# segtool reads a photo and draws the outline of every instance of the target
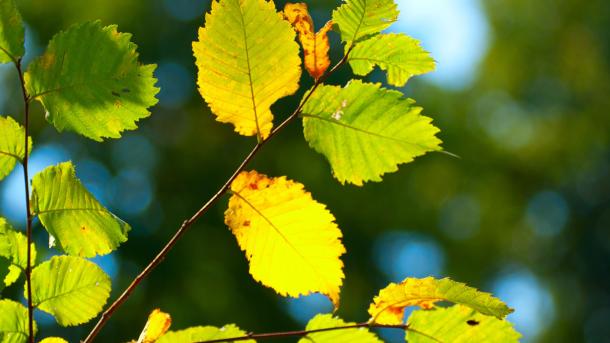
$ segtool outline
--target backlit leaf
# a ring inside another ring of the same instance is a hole
[[[467,306],[483,314],[503,318],[514,311],[504,303],[490,294],[479,291],[462,283],[445,278],[440,280],[430,277],[421,279],[413,278],[407,278],[399,284],[392,283],[380,291],[379,295],[375,297],[368,311],[372,318],[372,322],[380,324],[402,324],[404,309],[409,306],[418,306],[424,309],[432,309],[435,303],[441,301],[447,301]]]
[[[69,254],[85,257],[108,254],[128,239],[126,233],[130,230],[130,226],[103,207],[84,187],[76,177],[74,167],[71,162],[65,162],[47,168],[33,177],[32,204],[34,214],[38,215],[42,224],[55,239],[59,243],[59,247]]]
[[[8,286],[15,282],[18,278],[20,274],[27,267],[27,238],[24,234],[13,229],[10,225],[4,218],[0,217],[0,256],[8,259],[11,263],[9,274],[4,279],[4,283]],[[36,259],[36,249],[33,242],[31,245],[31,262],[34,266]]]
[[[28,309],[19,303],[9,300],[0,300],[0,342],[5,343],[26,343],[29,337],[28,330]],[[34,332],[36,332],[36,323],[34,323]]]
[[[70,326],[84,323],[95,317],[101,311],[109,296],[111,287],[111,281],[109,276],[105,274],[103,270],[94,263],[80,257],[66,256],[56,256],[32,269],[32,302],[37,308],[53,315],[59,324],[63,326]]]
[[[410,77],[431,72],[435,67],[435,63],[428,52],[421,47],[419,41],[403,34],[381,34],[361,42],[356,45],[349,56],[349,62],[354,74],[363,76],[367,75],[377,66],[386,71],[389,84],[400,87],[405,85]]]
[[[209,326],[200,326],[178,331],[170,331],[159,339],[156,343],[191,343],[212,340],[241,337],[245,336],[247,333],[236,326],[232,324],[230,324],[220,328]],[[255,340],[250,339],[248,340],[240,340],[240,342],[255,343]]]
[[[360,185],[367,181],[381,181],[381,175],[398,170],[398,164],[411,162],[414,158],[430,151],[440,150],[440,140],[434,136],[439,130],[431,124],[432,119],[421,115],[422,108],[416,107],[413,100],[404,98],[401,92],[381,88],[380,84],[372,84],[354,80],[344,87],[324,85],[319,88],[305,105],[302,112],[305,138],[311,147],[326,156],[330,163],[335,177],[342,183],[349,183]]]
[[[22,161],[25,156],[25,131],[23,127],[16,122],[13,118],[9,117],[0,116],[0,181],[11,172],[18,161]],[[30,137],[29,140],[29,151],[31,151],[32,142]]]
[[[376,335],[365,328],[352,328],[330,331],[322,331],[308,334],[299,340],[299,343],[309,343],[313,342],[318,343],[383,343]],[[310,320],[306,327],[307,331],[329,328],[334,328],[353,325],[356,323],[343,322],[343,320],[337,317],[333,317],[332,314],[319,314]]]
[[[362,39],[379,33],[389,27],[392,23],[396,21],[399,13],[394,0],[344,0],[343,4],[333,12],[332,18],[334,23],[336,23],[340,32],[342,40],[348,44],[347,47],[356,42]]]
[[[20,57],[24,55],[24,28],[21,16],[15,4],[14,0],[0,0],[0,63],[5,63],[15,61]]]
[[[67,343],[69,342],[64,339],[59,337],[48,337],[44,339],[39,343]]]
[[[508,321],[499,319],[492,316],[486,316],[468,307],[460,305],[456,305],[449,308],[438,308],[431,310],[418,310],[413,312],[410,316],[408,322],[409,328],[413,330],[407,330],[406,339],[408,343],[430,343],[441,342],[464,343],[484,343],[488,342],[501,343],[507,343],[518,342],[521,335],[516,331]]]
[[[26,77],[27,88],[30,95],[42,103],[47,112],[46,119],[60,131],[70,130],[97,141],[101,141],[105,138],[120,138],[122,131],[137,129],[136,122],[150,115],[148,108],[158,103],[155,97],[159,90],[155,86],[156,80],[152,75],[157,65],[140,65],[135,44],[130,41],[131,34],[117,32],[117,25],[103,27],[99,20],[72,26],[68,29],[55,35],[49,44],[45,53],[30,64]]]
[[[284,177],[270,178],[255,171],[241,173],[231,185],[232,196],[225,214],[225,223],[229,226],[250,263],[250,272],[254,279],[273,289],[281,295],[295,297],[317,292],[327,295],[337,308],[339,300],[339,293],[343,277],[343,263],[339,258],[346,251],[341,242],[342,233],[334,222],[335,218],[324,205],[313,200],[310,193],[306,192],[302,184],[289,180]]]
[[[301,62],[298,45],[294,40],[295,33],[288,23],[279,16],[272,1],[262,0],[221,0],[212,2],[211,12],[207,14],[205,26],[199,30],[199,41],[192,43],[198,69],[198,82],[199,90],[219,122],[234,124],[236,133],[247,136],[259,135],[263,139],[268,136],[273,126],[273,115],[269,107],[278,100],[297,91],[301,72]]]
[[[141,334],[138,339],[137,343],[152,343],[156,342],[159,338],[167,332],[171,325],[172,320],[169,314],[165,313],[158,309],[154,309],[151,313],[145,326]]]
[[[330,47],[328,37],[328,33],[332,28],[332,21],[327,22],[316,34],[315,31],[313,20],[308,12],[308,6],[304,3],[287,3],[283,12],[285,17],[294,27],[298,34],[304,53],[304,65],[310,75],[315,79],[320,78],[330,66],[330,60],[328,55]]]

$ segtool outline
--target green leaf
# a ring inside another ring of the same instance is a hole
[[[9,117],[0,116],[0,143],[0,180],[7,176],[13,169],[16,163],[22,161],[25,156],[25,129],[14,120],[13,118]],[[31,151],[32,142],[30,137],[28,138],[29,146],[29,151]]]
[[[407,330],[406,339],[409,343],[433,343],[438,342],[471,343],[485,342],[504,343],[518,342],[521,335],[514,330],[511,323],[505,320],[501,320],[494,317],[481,314],[470,308],[460,305],[456,305],[449,308],[437,308],[433,310],[418,310],[413,312],[410,316],[408,322],[410,330]]]
[[[299,340],[299,343],[310,343],[312,342],[321,343],[383,343],[376,335],[365,328],[352,328],[330,331],[322,331],[308,334]],[[343,320],[337,317],[333,317],[332,314],[318,314],[307,323],[306,330],[309,331],[330,328],[334,328],[346,326],[355,325],[355,323],[344,322]]]
[[[9,268],[10,272],[4,279],[4,283],[8,286],[15,282],[18,278],[21,272],[27,268],[27,237],[23,234],[13,229],[10,225],[4,218],[0,217],[0,256],[4,257],[10,260],[11,264]],[[36,259],[36,249],[34,243],[31,243],[31,262],[34,266]]]
[[[97,141],[101,141],[105,138],[119,138],[122,131],[137,129],[136,122],[150,115],[148,108],[158,103],[155,97],[159,90],[155,86],[156,80],[152,75],[157,65],[141,65],[138,60],[137,46],[130,41],[132,34],[118,33],[116,25],[103,27],[99,21],[95,21],[73,26],[54,36],[44,54],[30,64],[26,77],[27,91],[36,99],[42,103],[47,112],[46,119],[60,131],[71,130]]]
[[[360,40],[379,33],[390,26],[394,22],[398,19],[398,11],[397,6],[393,0],[346,0],[340,7],[333,11],[332,17],[333,21],[338,27],[342,41],[347,43],[347,47]]]
[[[111,287],[111,281],[109,276],[105,274],[103,270],[94,263],[80,257],[66,256],[55,256],[32,270],[32,301],[37,308],[53,315],[61,326],[69,326],[85,323],[100,313],[109,296]]]
[[[425,309],[433,308],[436,302],[447,301],[466,306],[486,315],[490,315],[503,318],[514,311],[504,303],[488,293],[480,291],[463,283],[457,282],[447,278],[438,280],[432,277],[420,278],[407,278],[400,283],[392,283],[380,291],[370,306],[368,311],[372,318],[371,322],[382,324],[398,324],[402,323],[404,309],[409,306],[419,306]]]
[[[13,0],[0,0],[0,63],[14,62],[25,54],[24,45],[24,27],[21,16]]]
[[[434,136],[439,130],[431,124],[431,119],[420,114],[422,108],[414,106],[414,101],[403,97],[400,92],[381,88],[380,84],[372,84],[354,80],[343,88],[336,86],[321,86],[304,106],[303,111],[305,137],[311,147],[326,156],[330,163],[335,177],[342,183],[349,183],[360,185],[367,181],[381,181],[381,174],[397,171],[399,164],[410,162],[416,157],[431,151],[440,151],[440,140]]]
[[[28,331],[28,311],[26,307],[16,302],[9,300],[0,300],[0,342],[5,343],[26,343],[29,336]],[[36,332],[36,324],[34,321],[34,332]]]
[[[287,21],[283,20],[276,11],[273,1],[261,0],[221,0],[212,2],[211,12],[207,14],[205,27],[199,30],[199,41],[192,43],[198,69],[198,82],[199,90],[219,122],[234,124],[236,133],[247,136],[259,135],[259,139],[267,138],[273,126],[273,115],[270,108],[278,99],[292,94],[297,91],[301,73],[301,59],[299,55],[299,47],[295,41],[295,32]]]
[[[434,70],[435,64],[429,53],[421,47],[419,41],[404,34],[381,34],[361,42],[356,45],[349,56],[349,62],[354,74],[362,76],[368,75],[377,66],[386,71],[389,85],[403,87],[412,76],[424,74]]]
[[[241,337],[246,335],[247,333],[231,323],[221,328],[210,326],[200,326],[178,331],[170,331],[161,337],[156,343],[191,343],[210,340]],[[255,343],[255,340],[243,340],[243,342],[251,343]]]
[[[65,162],[47,168],[38,174],[34,176],[32,184],[32,205],[34,214],[39,216],[41,223],[59,244],[59,247],[69,254],[85,257],[108,254],[128,239],[126,233],[130,230],[130,226],[103,207],[84,187],[76,177],[74,167],[71,162]]]

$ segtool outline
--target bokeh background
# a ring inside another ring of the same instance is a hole
[[[305,184],[317,200],[328,205],[344,232],[346,276],[339,316],[352,321],[366,321],[368,303],[381,287],[409,276],[448,276],[496,294],[517,310],[509,318],[524,335],[524,342],[610,342],[610,82],[610,2],[603,0],[397,0],[402,14],[391,30],[418,37],[439,63],[436,73],[411,80],[404,91],[419,102],[442,130],[443,147],[461,158],[436,153],[425,156],[385,177],[383,183],[370,183],[363,187],[341,186],[332,177],[327,162],[304,142],[300,123],[294,122],[258,155],[251,167],[270,175],[286,175]],[[134,226],[129,239],[115,254],[96,259],[113,278],[113,300],[163,245],[182,222],[218,189],[256,141],[235,135],[230,126],[216,123],[197,91],[191,45],[210,3],[205,0],[45,0],[18,0],[27,26],[27,61],[40,54],[54,33],[76,22],[99,19],[105,24],[118,24],[121,31],[133,33],[144,63],[157,63],[161,101],[137,131],[125,134],[123,139],[99,144],[70,133],[59,134],[45,122],[41,106],[34,107],[33,126],[35,145],[31,164],[34,171],[68,159],[75,161],[78,176],[105,205]],[[330,303],[319,295],[289,301],[251,280],[245,258],[223,221],[226,198],[198,222],[168,257],[121,308],[100,335],[99,342],[118,342],[137,337],[150,310],[159,307],[173,315],[173,328],[234,323],[247,330],[259,332],[298,329],[315,313],[330,311]],[[0,212],[19,228],[24,226],[24,208],[20,169],[0,184]],[[0,66],[0,113],[22,117],[16,76],[9,64]],[[93,323],[77,328],[58,329],[49,316],[37,315],[42,335],[58,334],[76,341],[84,336]],[[318,27],[323,24],[340,1],[308,1]],[[274,105],[277,120],[286,117],[300,99],[300,94]],[[329,82],[341,85],[351,76],[347,66]],[[36,240],[41,247],[47,246],[47,233],[37,224]],[[22,299],[20,285],[7,288],[4,294]],[[342,50],[334,33],[333,61],[338,61]],[[389,341],[402,341],[401,334],[381,332]],[[374,81],[385,81],[379,72],[369,78]],[[306,89],[312,82],[304,77],[302,83]]]

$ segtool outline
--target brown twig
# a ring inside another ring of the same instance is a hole
[[[342,326],[309,330],[303,330],[267,333],[257,334],[253,333],[249,333],[245,335],[231,338],[226,338],[201,341],[197,343],[209,343],[232,342],[248,340],[257,340],[293,337],[302,337],[310,334],[322,332],[334,331],[361,328],[382,328],[399,329],[405,331],[411,331],[424,336],[436,342],[440,342],[438,339],[414,329],[410,328],[408,324],[399,324],[393,325],[379,324],[367,322],[353,324]]]
[[[32,225],[32,221],[33,217],[30,206],[30,194],[28,168],[29,154],[29,107],[30,99],[26,89],[21,62],[21,58],[17,59],[11,57],[17,70],[21,86],[22,95],[24,104],[24,119],[25,151],[23,160],[21,161],[23,166],[24,176],[26,204],[26,225],[27,247],[27,255],[25,272],[27,296],[28,320],[28,328],[29,342],[34,343],[33,309],[31,279],[31,263]]]
[[[347,62],[351,47],[341,60],[329,71],[317,80],[291,115],[278,125],[269,135],[266,139],[258,142],[221,188],[189,219],[183,222],[178,230],[155,257],[131,283],[124,291],[103,313],[100,318],[83,343],[88,343],[92,342],[99,332],[120,306],[128,299],[131,294],[137,287],[152,271],[157,266],[161,263],[179,240],[199,218],[207,212],[230,188],[231,184],[239,174],[243,171],[258,152],[263,146],[300,114],[304,106],[319,86],[332,74],[343,65]]]

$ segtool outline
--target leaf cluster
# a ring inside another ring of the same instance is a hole
[[[298,182],[284,176],[272,177],[246,167],[257,151],[280,130],[294,120],[302,119],[304,138],[314,150],[325,156],[335,177],[340,183],[361,186],[368,181],[381,182],[382,176],[426,153],[442,150],[438,130],[416,104],[401,92],[356,78],[343,85],[326,84],[329,74],[348,64],[356,76],[366,76],[376,67],[386,72],[388,85],[403,87],[411,77],[434,70],[434,61],[416,40],[403,34],[382,34],[399,16],[394,0],[347,0],[331,14],[333,19],[316,32],[306,4],[289,4],[279,13],[271,0],[214,0],[193,46],[199,92],[219,122],[231,124],[240,135],[257,137],[257,146],[208,205],[224,194],[230,194],[224,220],[246,257],[252,278],[283,296],[297,297],[314,293],[325,294],[338,309],[344,274],[342,257],[347,251],[335,216]],[[26,235],[14,229],[4,218],[0,218],[0,290],[25,275],[27,307],[12,300],[0,300],[0,342],[33,342],[37,330],[31,313],[34,309],[50,313],[61,327],[87,323],[103,311],[111,291],[111,278],[89,258],[109,254],[127,240],[131,226],[112,213],[86,189],[77,176],[77,166],[67,161],[47,168],[26,181],[28,228]],[[23,126],[9,116],[0,116],[0,179],[8,175],[17,163],[22,163],[27,176],[27,160],[33,147],[28,132],[28,107],[36,100],[46,110],[46,120],[59,131],[69,130],[96,141],[120,138],[123,131],[136,129],[138,121],[149,116],[159,90],[153,75],[156,65],[142,65],[130,34],[119,32],[115,25],[103,26],[98,20],[75,25],[53,36],[45,51],[22,72],[21,59],[25,52],[23,23],[13,0],[0,0],[0,63],[14,63],[21,77],[26,119]],[[448,279],[406,279],[402,283],[389,285],[371,302],[369,322],[352,324],[330,314],[320,314],[311,319],[304,331],[274,335],[300,336],[303,342],[380,342],[371,328],[390,327],[405,330],[408,341],[483,341],[490,336],[510,343],[520,337],[504,319],[511,311],[504,303],[488,294]],[[267,338],[275,334],[248,334],[232,324],[221,328],[202,326],[170,332],[171,316],[155,309],[137,342],[185,342],[251,340]],[[192,219],[185,222],[176,235],[119,299],[108,308],[86,341],[90,341],[131,292],[165,256],[190,225],[210,207],[206,205]],[[303,67],[313,79],[314,86],[308,89],[293,114],[276,126],[271,105],[299,91]],[[31,241],[31,224],[35,217],[46,230],[51,244],[62,254],[37,263],[35,246]],[[329,36],[333,31],[341,37],[343,58],[331,69]],[[403,312],[407,306],[420,306],[404,323]],[[455,303],[453,307],[437,307],[438,301]],[[61,338],[47,338],[45,342],[61,342]]]

